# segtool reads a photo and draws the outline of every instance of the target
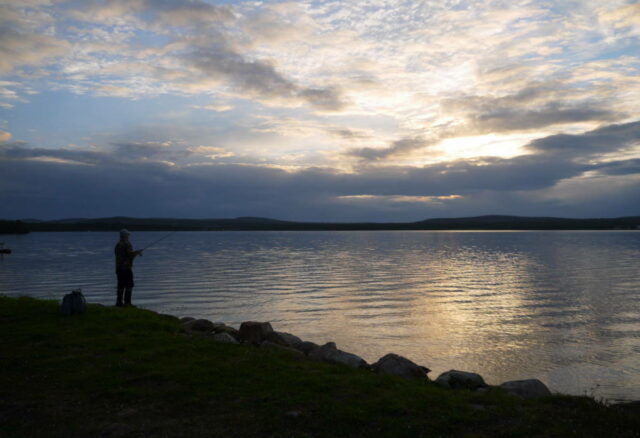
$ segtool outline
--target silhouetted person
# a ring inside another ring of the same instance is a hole
[[[142,255],[142,250],[134,251],[129,239],[130,234],[128,230],[124,229],[120,231],[120,239],[114,248],[116,263],[117,287],[117,299],[116,306],[131,306],[132,291],[134,284],[132,267],[135,256]]]

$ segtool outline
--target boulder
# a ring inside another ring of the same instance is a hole
[[[306,356],[302,352],[296,349],[269,341],[270,340],[265,340],[260,344],[260,348],[269,349],[287,352],[289,354],[296,357],[304,358]]]
[[[284,332],[274,331],[273,337],[277,339],[278,342],[274,341],[270,336],[268,340],[293,348],[297,348],[303,341],[298,337],[292,334]]]
[[[331,342],[312,350],[309,354],[308,357],[313,360],[325,362],[343,364],[355,368],[368,368],[368,364],[360,357],[354,354],[342,351],[337,349],[335,343]]]
[[[543,397],[552,395],[549,389],[544,383],[537,379],[528,379],[524,380],[510,381],[501,384],[500,387],[510,393],[524,398],[530,398]]]
[[[297,349],[302,352],[306,355],[308,356],[312,351],[320,347],[319,346],[319,345],[309,341],[303,341],[295,347]]]
[[[181,317],[179,320],[180,322],[184,324],[184,323],[189,322],[195,320],[195,318],[191,317]]]
[[[274,332],[272,327],[269,322],[257,322],[249,321],[247,322],[243,322],[240,327],[239,334],[240,339],[251,343],[255,345],[259,345],[263,342],[268,339],[269,335]]]
[[[424,367],[418,365],[408,359],[392,353],[389,353],[372,365],[372,371],[379,373],[393,375],[409,379],[428,379],[427,374],[430,370]]]
[[[214,323],[214,333],[227,333],[232,336],[237,340],[240,340],[239,331],[236,329],[232,327],[222,323]]]
[[[289,346],[288,342],[286,341],[284,337],[280,335],[280,333],[274,331],[272,332],[267,334],[265,338],[265,341],[269,341],[273,343],[278,344],[282,346]]]
[[[224,332],[220,332],[220,333],[213,334],[211,338],[215,341],[225,343],[239,344],[238,340],[228,333]]]
[[[204,319],[195,319],[197,320],[192,320],[185,323],[182,325],[188,330],[194,332],[205,333],[209,333],[213,332],[214,325],[211,321]]]
[[[455,370],[450,370],[450,371],[443,373],[434,381],[441,386],[453,389],[462,389],[477,390],[475,389],[486,387],[487,385],[484,380],[479,374]]]

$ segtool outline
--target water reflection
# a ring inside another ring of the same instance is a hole
[[[335,340],[341,348],[358,353],[370,362],[393,350],[433,369],[433,375],[451,368],[480,372],[489,383],[535,376],[547,382],[553,390],[577,394],[591,393],[611,399],[640,399],[640,318],[639,279],[640,232],[363,232],[238,232],[234,233],[179,233],[148,250],[135,266],[138,287],[134,290],[134,301],[145,307],[172,314],[198,316],[238,325],[243,320],[270,320],[278,330],[290,331],[318,343]],[[112,233],[39,233],[5,239],[15,252],[0,263],[0,293],[58,297],[72,288],[81,286],[91,301],[112,304],[115,298],[112,249],[118,237]],[[161,237],[162,233],[133,233],[134,246],[141,247]]]

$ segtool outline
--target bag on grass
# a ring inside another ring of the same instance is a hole
[[[65,295],[62,302],[61,307],[61,313],[66,316],[69,316],[75,314],[83,314],[86,310],[86,302],[85,298],[80,289],[76,289],[70,293]]]

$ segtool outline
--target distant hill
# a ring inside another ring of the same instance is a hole
[[[353,223],[297,222],[255,217],[245,217],[222,219],[135,218],[117,217],[86,219],[66,219],[46,221],[31,220],[26,224],[31,231],[115,231],[124,228],[134,231],[222,231],[313,230],[601,230],[624,229],[640,229],[640,216],[612,218],[576,219],[545,217],[529,217],[494,215],[459,218],[434,218],[416,222],[396,223],[379,223],[371,222]]]
[[[16,221],[0,220],[0,234],[24,234],[29,233],[30,229],[29,226],[22,221]]]
[[[524,230],[565,229],[588,230],[611,229],[640,229],[640,216],[615,218],[600,218],[578,219],[547,217],[527,217],[494,215],[478,216],[479,217],[431,219],[421,221],[416,223],[424,229],[440,229],[444,226],[448,229],[481,229]]]

